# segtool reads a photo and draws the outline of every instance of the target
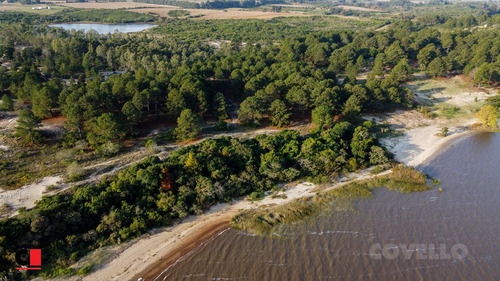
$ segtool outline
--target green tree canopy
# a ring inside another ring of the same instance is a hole
[[[291,114],[288,109],[285,103],[278,99],[274,101],[273,101],[271,105],[269,110],[270,112],[270,117],[272,122],[274,126],[280,127],[288,125],[290,122],[290,118]]]
[[[433,59],[428,65],[425,72],[429,75],[435,77],[444,75],[446,72],[446,65],[442,58],[440,57],[436,57],[438,58]]]
[[[487,127],[494,128],[498,128],[497,122],[498,122],[499,115],[496,109],[491,105],[484,105],[477,114],[477,118],[479,119],[480,123],[486,126]]]
[[[177,120],[177,126],[174,132],[175,135],[178,140],[189,140],[194,139],[198,136],[201,131],[201,127],[199,125],[199,121],[197,115],[189,109],[184,109]]]
[[[312,111],[312,122],[320,129],[322,129],[326,127],[330,127],[333,123],[333,116],[330,109],[330,108],[327,107],[322,105],[317,107]]]
[[[238,118],[242,124],[253,125],[259,125],[260,121],[263,117],[263,111],[264,104],[262,104],[258,98],[254,96],[247,98],[242,102],[238,111]]]
[[[17,125],[15,128],[15,132],[16,136],[20,137],[24,142],[29,143],[35,143],[39,141],[41,136],[39,131],[35,129],[41,126],[41,122],[39,118],[35,116],[31,110],[27,109],[20,110],[18,121],[17,119]]]
[[[0,104],[0,110],[7,111],[12,111],[14,108],[14,104],[13,100],[9,95],[5,94],[2,97],[2,101]]]

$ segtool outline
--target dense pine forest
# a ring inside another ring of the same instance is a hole
[[[286,129],[274,135],[245,138],[222,137],[183,147],[162,160],[153,156],[97,183],[72,188],[55,196],[45,197],[31,210],[21,209],[18,216],[0,220],[0,277],[19,280],[39,274],[43,276],[74,274],[68,267],[89,252],[102,246],[122,243],[140,235],[155,227],[166,226],[191,214],[199,214],[218,202],[227,202],[242,196],[276,189],[278,183],[304,179],[321,182],[365,167],[390,164],[391,157],[374,136],[380,129],[375,123],[361,121],[362,114],[415,107],[411,90],[403,86],[417,70],[434,77],[462,74],[470,76],[476,85],[494,85],[500,81],[500,15],[486,14],[452,17],[425,17],[413,19],[375,20],[350,26],[350,19],[337,26],[332,19],[320,17],[261,20],[204,20],[170,19],[147,32],[132,34],[107,34],[87,33],[50,28],[45,23],[71,19],[93,20],[75,12],[63,18],[58,16],[38,17],[12,15],[0,18],[0,90],[2,115],[18,111],[19,119],[15,132],[7,137],[18,144],[37,151],[75,148],[104,158],[119,153],[126,141],[137,138],[140,130],[159,121],[174,125],[166,141],[187,141],[197,139],[204,127],[211,126],[220,131],[229,130],[231,119],[237,119],[239,125],[252,128],[267,125],[281,128],[309,120],[316,126],[306,134]],[[44,266],[41,272],[20,273],[15,271],[14,253],[21,247],[38,247],[44,249]],[[7,155],[0,164],[0,184],[14,188],[19,186],[18,169],[13,160],[24,156]],[[63,116],[65,131],[60,135],[45,135],[38,130],[41,120]],[[146,22],[155,21],[153,16],[144,15],[138,21]],[[123,14],[109,21],[117,23],[129,14]]]

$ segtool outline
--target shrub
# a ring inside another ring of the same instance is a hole
[[[404,166],[403,164],[399,164],[393,168],[393,172],[390,176],[390,179],[397,181],[415,184],[420,185],[425,185],[427,181],[427,178],[425,174],[419,171],[412,167]]]
[[[116,143],[109,141],[104,144],[100,146],[97,150],[97,151],[101,156],[106,157],[111,156],[116,154],[120,151],[121,147],[122,146],[118,143]]]
[[[157,143],[153,140],[152,139],[148,139],[145,144],[145,147],[148,154],[153,154],[157,152],[158,151],[158,147]]]
[[[481,123],[482,124],[487,127],[493,128],[497,128],[498,126],[497,124],[499,116],[495,108],[491,105],[487,105],[483,107],[482,107],[480,111],[477,113],[477,117]]]
[[[76,151],[73,149],[64,149],[66,150],[62,150],[56,153],[56,158],[60,161],[65,162],[69,162],[73,160],[76,154]]]
[[[68,165],[66,172],[67,176],[70,181],[76,181],[80,179],[84,174],[84,171],[76,161],[75,161]]]
[[[57,188],[55,185],[49,185],[51,186],[47,186],[45,190],[45,192],[50,192],[58,189]]]

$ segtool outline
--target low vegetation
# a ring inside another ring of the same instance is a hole
[[[341,186],[328,191],[318,193],[310,198],[300,198],[290,203],[273,207],[265,207],[261,209],[253,209],[244,211],[230,219],[233,228],[257,234],[266,236],[274,234],[284,224],[288,224],[295,223],[319,214],[336,210],[349,210],[353,200],[358,200],[364,198],[371,198],[373,189],[383,187],[405,193],[423,191],[433,188],[427,182],[427,178],[425,174],[413,168],[401,165],[397,165],[392,168],[392,173],[387,176],[381,176],[373,179],[353,182]]]
[[[185,10],[172,10],[168,12],[168,16],[175,18],[185,17],[190,15],[190,12]]]

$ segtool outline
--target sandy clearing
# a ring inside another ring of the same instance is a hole
[[[301,12],[284,12],[280,13],[272,12],[266,12],[254,10],[245,10],[238,8],[232,8],[224,10],[204,9],[180,9],[189,11],[191,16],[200,16],[194,19],[271,19],[277,17],[285,17],[308,16],[313,16],[313,14],[309,14]],[[149,8],[135,9],[131,11],[142,13],[151,13],[156,14],[162,17],[168,17],[168,12],[172,10],[178,10],[181,8],[173,7],[165,8]]]
[[[62,177],[58,176],[53,176],[49,177],[44,177],[41,181],[27,185],[15,190],[0,190],[0,204],[8,204],[12,209],[16,210],[22,207],[29,208],[34,207],[37,200],[40,200],[43,195],[48,195],[51,193],[44,193],[48,186],[56,185],[62,181]]]
[[[452,140],[465,136],[471,132],[467,130],[467,126],[450,128],[450,131],[446,137],[437,136],[441,131],[441,126],[437,125],[430,125],[411,129],[405,132],[403,136],[391,138],[386,138],[381,140],[382,144],[394,154],[396,160],[402,162],[407,165],[414,166],[418,166],[424,163],[432,156],[446,146],[449,146]]]
[[[476,119],[472,117],[466,118],[449,119],[441,118],[433,119],[427,118],[421,113],[414,110],[399,110],[384,116],[374,116],[366,115],[363,119],[370,120],[374,120],[379,123],[387,124],[398,133],[395,135],[380,139],[380,142],[390,151],[394,154],[396,160],[411,166],[417,166],[422,164],[434,154],[439,151],[447,144],[454,139],[461,137],[470,133],[469,128],[475,123]],[[443,137],[439,135],[445,126],[449,129],[447,136]]]
[[[479,102],[483,102],[486,98],[490,97],[492,93],[496,93],[496,89],[474,87],[468,79],[460,75],[449,78],[445,78],[425,79],[425,75],[418,79],[407,84],[408,88],[413,91],[418,101],[425,104],[437,104],[444,103],[462,107],[470,107]]]

